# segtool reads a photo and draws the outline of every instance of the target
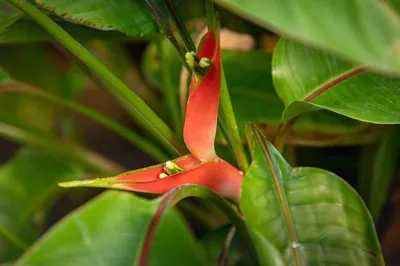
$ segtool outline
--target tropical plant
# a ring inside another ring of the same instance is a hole
[[[0,137],[3,164],[0,168],[0,263],[7,265],[267,265],[383,265],[396,265],[396,257],[386,249],[385,233],[396,228],[395,221],[387,216],[388,205],[396,206],[398,186],[395,179],[399,155],[400,92],[399,67],[400,18],[397,1],[357,0],[318,1],[314,0],[198,0],[187,1],[169,0],[34,0],[0,0]]]

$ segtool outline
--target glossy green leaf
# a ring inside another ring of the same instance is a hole
[[[71,178],[75,178],[79,175],[78,171],[64,162],[57,160],[52,157],[28,150],[22,150],[6,163],[0,167],[0,261],[14,260],[37,238],[46,217],[47,206],[51,204],[51,199],[59,189],[57,187],[57,183]]]
[[[41,238],[19,259],[15,265],[24,266],[39,265],[43,266],[64,265],[107,265],[120,266],[133,265],[137,259],[150,221],[154,213],[157,203],[141,199],[130,193],[110,191],[103,194],[69,215],[53,227]],[[205,265],[202,252],[200,246],[195,242],[191,233],[177,214],[173,211],[167,211],[157,230],[154,242],[151,249],[149,265],[155,266],[160,265]]]
[[[253,161],[245,177],[240,205],[248,225],[269,240],[277,248],[288,265],[384,265],[383,259],[371,216],[362,200],[354,190],[344,181],[332,173],[322,169],[306,167],[292,168],[254,125],[249,125],[249,142],[252,148]]]
[[[262,26],[276,31],[319,47],[327,49],[347,58],[363,64],[381,67],[389,70],[398,72],[400,65],[399,41],[400,35],[400,19],[389,7],[384,1],[368,0],[337,0],[328,2],[312,0],[305,0],[301,1],[293,0],[214,0],[218,3],[230,10],[245,17]]]
[[[398,164],[397,164],[400,154],[400,126],[397,125],[390,128],[379,142],[371,146],[368,146],[363,149],[360,165],[360,174],[359,178],[360,186],[360,193],[364,198],[369,209],[375,221],[377,221],[380,215],[382,210],[388,199],[392,183]]]
[[[354,65],[344,62],[333,56],[286,39],[281,39],[275,49],[273,60],[273,81],[278,94],[285,104],[286,108],[283,114],[283,119],[286,123],[296,116],[306,112],[321,109],[326,109],[355,119],[372,123],[387,124],[400,123],[400,79],[383,76],[368,72],[355,72],[361,69]]]
[[[35,1],[39,7],[46,9],[67,20],[80,24],[102,30],[114,30],[119,31],[129,36],[137,36],[141,37],[152,34],[158,30],[157,25],[151,13],[147,7],[144,1],[133,0],[86,0],[76,1],[72,3],[68,0],[35,0]]]
[[[256,123],[269,138],[275,138],[278,132],[284,105],[277,95],[272,83],[271,66],[272,55],[262,51],[241,52],[235,51],[222,51],[222,61],[232,102],[241,136],[244,132],[245,124],[249,121]],[[374,142],[382,133],[381,127],[359,122],[349,118],[326,111],[307,113],[298,120],[293,130],[288,137],[288,143],[300,145],[315,146],[350,145]],[[142,67],[147,81],[156,88],[163,89],[161,74],[160,56],[153,42],[145,51]],[[176,55],[170,64],[171,81],[178,92],[181,63]]]

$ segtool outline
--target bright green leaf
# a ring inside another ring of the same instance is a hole
[[[84,265],[107,265],[120,266],[133,265],[137,259],[150,221],[157,206],[156,202],[152,202],[141,199],[130,193],[123,192],[109,191],[98,197],[71,214],[54,226],[40,239],[19,259],[15,265],[22,266],[28,266],[39,265],[43,266]],[[151,249],[149,265],[153,266],[160,265],[205,265],[200,246],[195,242],[191,233],[179,217],[174,211],[167,211],[157,230],[154,242]]]
[[[253,229],[252,234],[253,241],[255,245],[259,259],[261,265],[265,265],[284,266],[286,265],[283,260],[281,255],[279,252],[265,236]]]
[[[249,142],[253,150],[253,161],[245,177],[240,205],[246,220],[251,228],[256,230],[277,248],[288,265],[319,265],[323,264],[336,265],[384,265],[383,259],[371,216],[362,200],[354,190],[340,178],[332,173],[322,169],[306,167],[292,168],[254,125],[249,125]]]
[[[400,123],[400,79],[383,76],[368,72],[362,72],[356,73],[359,67],[344,62],[333,56],[286,39],[281,39],[275,49],[273,60],[273,78],[276,91],[285,104],[286,108],[283,114],[283,119],[286,123],[296,116],[306,112],[321,109],[326,109],[355,119],[372,123],[387,124]],[[329,88],[325,91],[321,92],[324,88]],[[353,72],[354,76],[348,76]]]
[[[340,0],[330,1],[304,0],[300,1],[294,0],[214,0],[218,3],[235,13],[239,14],[260,25],[319,47],[330,50],[350,59],[363,64],[381,67],[393,71],[399,71],[400,63],[399,43],[400,39],[400,19],[389,7],[384,1],[370,0]]]
[[[46,216],[46,211],[51,201],[50,200],[58,190],[57,183],[71,178],[75,178],[78,173],[75,169],[63,162],[42,154],[28,150],[22,150],[5,164],[0,167],[0,261],[12,260],[17,258],[27,246],[31,244],[38,236]]]

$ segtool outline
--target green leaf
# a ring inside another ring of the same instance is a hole
[[[368,0],[337,0],[328,2],[309,0],[298,1],[294,0],[285,0],[281,1],[271,0],[214,0],[224,7],[262,26],[321,48],[327,49],[356,62],[368,65],[375,66],[398,72],[400,65],[399,41],[400,35],[400,19],[389,7],[384,1]]]
[[[156,202],[147,201],[139,198],[130,193],[110,191],[103,194],[69,215],[53,227],[40,239],[19,259],[15,265],[39,265],[43,266],[50,265],[107,265],[120,266],[133,265],[137,259],[150,221],[157,206]],[[156,233],[155,240],[151,248],[149,265],[155,266],[168,264],[173,265],[205,265],[200,246],[195,242],[191,233],[174,210],[166,212]]]
[[[398,166],[397,162],[400,154],[400,126],[397,125],[390,128],[379,142],[372,146],[368,146],[363,149],[360,165],[360,186],[361,194],[364,198],[369,209],[375,221],[377,221],[381,213],[382,209],[387,202],[393,178],[395,177],[395,173]]]
[[[22,150],[5,164],[0,167],[0,261],[13,260],[17,258],[29,244],[31,244],[38,236],[46,216],[47,208],[58,190],[57,183],[72,178],[76,178],[78,171],[64,162],[57,160],[52,157],[28,150]]]
[[[252,236],[254,244],[256,248],[259,259],[261,265],[265,265],[284,266],[286,265],[283,260],[281,254],[279,254],[279,252],[265,236],[255,230],[252,231]]]
[[[383,259],[371,216],[362,200],[352,188],[340,178],[332,173],[321,169],[306,167],[292,168],[254,125],[249,125],[249,143],[253,150],[253,161],[245,177],[240,205],[246,220],[252,229],[256,230],[277,248],[288,265],[319,265],[323,264],[336,265],[384,265]]]
[[[283,119],[286,123],[296,116],[306,112],[321,109],[326,109],[355,119],[372,123],[387,124],[400,123],[400,79],[387,77],[365,71],[357,66],[346,63],[331,55],[313,49],[286,39],[281,39],[275,49],[273,60],[273,74],[274,84],[278,94],[285,104],[286,108],[283,114]]]
[[[277,95],[272,83],[271,66],[272,56],[264,51],[239,52],[235,51],[222,51],[222,61],[232,103],[240,132],[243,137],[246,122],[251,121],[257,124],[269,138],[275,138],[279,130],[284,105]],[[350,145],[374,142],[382,133],[381,127],[370,125],[327,111],[320,111],[307,113],[298,120],[288,139],[288,143],[300,145],[315,146]],[[152,42],[145,51],[142,66],[145,77],[150,84],[156,88],[163,89],[160,58],[156,45]],[[171,81],[178,92],[181,66],[179,57],[175,56],[170,65]],[[223,142],[218,137],[217,142]]]
[[[72,3],[68,0],[35,0],[35,1],[39,7],[46,9],[65,19],[75,23],[84,25],[101,30],[115,30],[123,33],[129,36],[137,37],[141,37],[153,34],[159,29],[151,13],[147,7],[144,1],[133,0],[83,0]]]

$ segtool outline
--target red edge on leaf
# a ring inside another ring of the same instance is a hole
[[[188,100],[184,128],[184,140],[186,145],[193,155],[203,161],[213,160],[217,157],[214,148],[214,143],[217,125],[218,108],[219,104],[221,79],[221,69],[220,48],[218,31],[211,30],[203,39],[198,54],[198,58],[206,57],[211,59],[212,63],[209,70],[200,82],[196,85],[195,74],[193,77],[190,88],[191,91]]]
[[[222,159],[218,158],[211,161],[202,163],[186,171],[168,177],[147,182],[143,182],[131,184],[120,184],[117,186],[123,189],[139,192],[144,192],[160,194],[166,193],[172,189],[185,184],[197,184],[206,186],[222,196],[238,201],[240,197],[241,187],[243,176],[241,172],[233,166]],[[130,181],[130,179],[121,177],[118,179],[123,180]]]
[[[159,179],[159,175],[163,172],[163,168],[166,164],[161,164],[142,169],[126,172],[116,176],[115,180],[122,180],[132,182],[144,182],[151,181]],[[172,161],[184,169],[191,168],[200,163],[200,161],[191,155],[185,155],[187,156],[180,157]]]

